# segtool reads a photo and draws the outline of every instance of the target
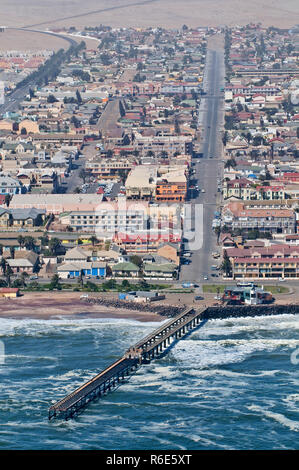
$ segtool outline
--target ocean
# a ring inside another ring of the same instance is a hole
[[[168,354],[143,366],[115,391],[88,406],[82,414],[69,421],[54,420],[48,421],[48,407],[92,377],[123,354],[128,347],[157,327],[158,323],[145,323],[129,320],[60,318],[48,320],[0,319],[0,339],[5,350],[4,363],[0,365],[0,449],[41,450],[221,450],[298,449],[299,430],[298,392],[299,366],[290,356],[299,346],[299,317],[295,315],[282,315],[270,317],[243,318],[220,320],[210,320],[171,348]]]

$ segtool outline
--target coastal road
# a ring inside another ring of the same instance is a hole
[[[222,149],[221,133],[223,122],[223,109],[224,103],[223,94],[220,90],[224,85],[224,57],[223,36],[217,34],[209,39],[207,51],[203,88],[205,93],[202,98],[198,115],[198,124],[201,129],[201,150],[203,157],[193,159],[195,174],[193,175],[194,183],[198,185],[199,190],[191,202],[195,205],[203,205],[203,221],[200,228],[195,223],[198,219],[198,215],[192,219],[193,236],[196,243],[186,242],[184,248],[191,251],[190,264],[181,266],[180,281],[187,281],[204,282],[204,276],[208,276],[210,282],[211,266],[216,263],[212,256],[213,251],[219,251],[217,244],[217,239],[212,228],[214,213],[221,203],[220,194],[217,190],[217,178],[221,179],[223,174]],[[202,246],[198,249],[198,242],[195,238],[199,238],[202,226]]]

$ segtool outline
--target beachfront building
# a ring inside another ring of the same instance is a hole
[[[106,277],[106,263],[102,262],[94,261],[89,262],[85,261],[86,262],[75,263],[77,262],[71,263],[63,263],[57,267],[57,273],[61,279],[65,279],[74,277],[79,279],[82,275],[85,278],[93,278],[97,277],[104,278]]]

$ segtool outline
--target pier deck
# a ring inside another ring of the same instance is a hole
[[[170,341],[180,339],[189,331],[197,327],[200,321],[200,316],[205,310],[205,308],[197,309],[190,308],[165,323],[149,335],[142,339],[126,351],[124,355],[93,378],[53,405],[49,409],[49,419],[54,418],[60,418],[67,419],[73,417],[77,412],[83,408],[91,401],[110,391],[114,388],[128,375],[137,369],[143,362],[154,359],[165,349],[170,345]]]

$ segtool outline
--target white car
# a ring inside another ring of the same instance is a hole
[[[279,281],[280,282],[284,282],[287,280],[285,278],[281,278],[280,276]]]
[[[205,193],[205,189],[202,189],[201,192],[204,193]]]

